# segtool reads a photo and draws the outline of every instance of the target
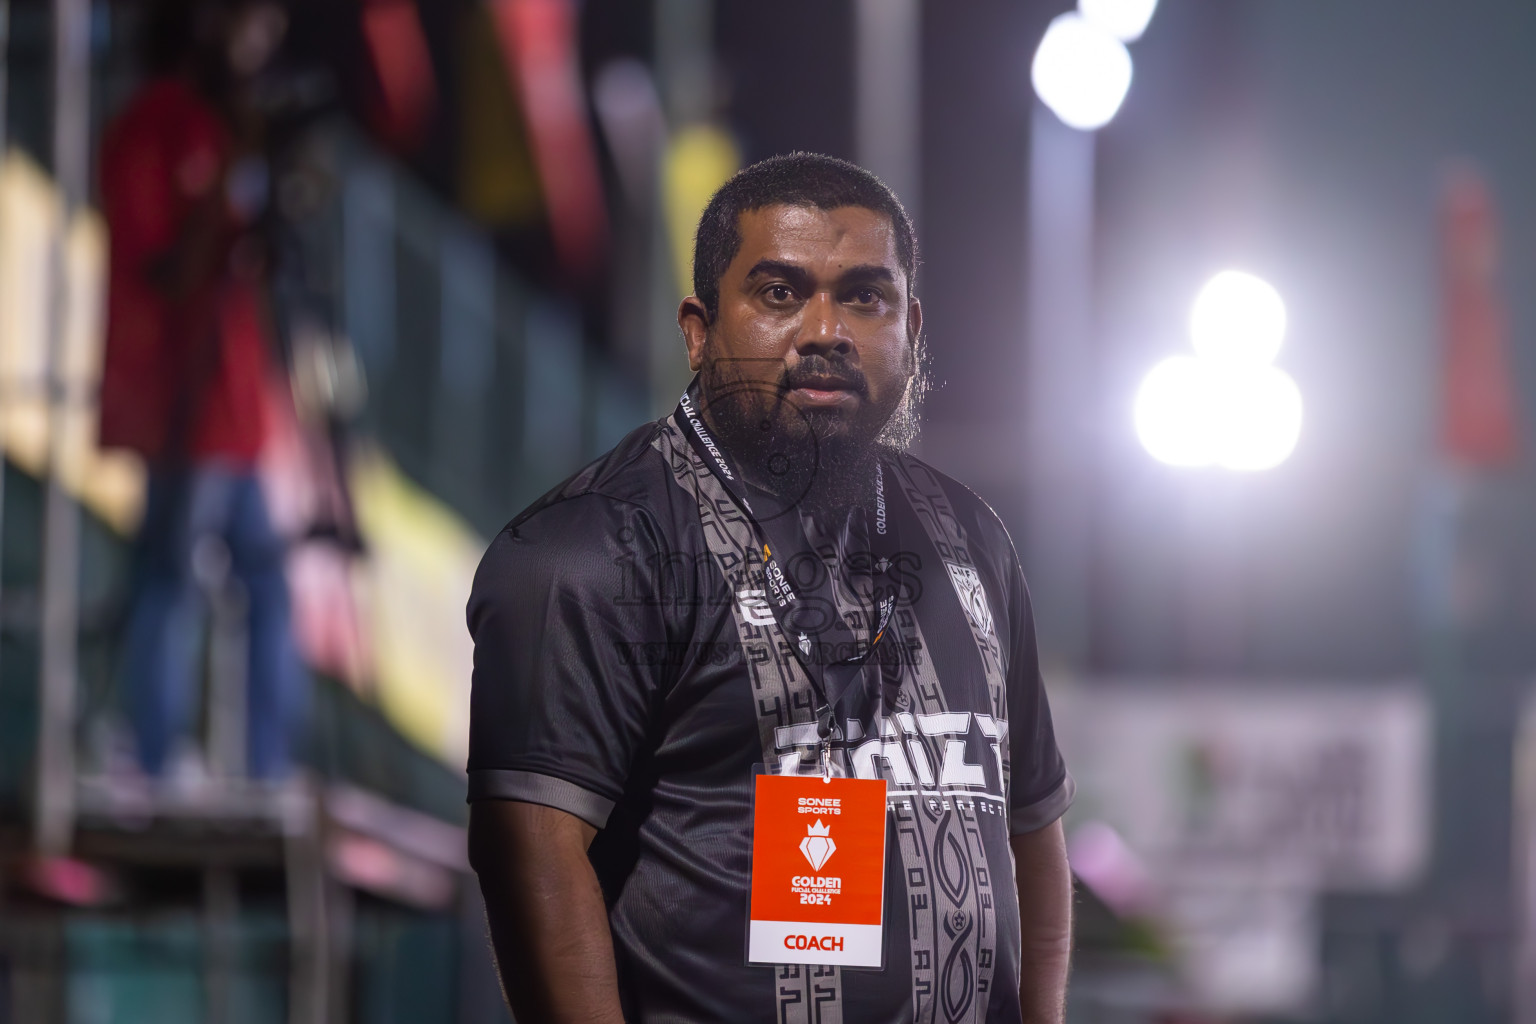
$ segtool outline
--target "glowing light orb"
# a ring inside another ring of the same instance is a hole
[[[1214,460],[1213,431],[1216,417],[1210,366],[1188,356],[1174,356],[1157,365],[1144,378],[1135,400],[1134,415],[1136,430],[1144,448],[1156,459],[1172,466],[1195,467],[1210,465]]]
[[[1108,31],[1075,11],[1061,14],[1051,22],[1039,45],[1032,64],[1031,77],[1037,95],[1064,123],[1075,129],[1090,131],[1104,126],[1115,116],[1131,84],[1133,69],[1130,55],[1123,43]]]
[[[1272,468],[1283,462],[1292,454],[1299,440],[1303,418],[1302,396],[1294,380],[1283,371],[1271,366],[1254,368],[1217,368],[1217,409],[1216,462],[1225,468],[1240,471],[1258,471]]]
[[[1213,276],[1200,291],[1191,309],[1189,324],[1190,337],[1197,355],[1204,359],[1254,366],[1268,365],[1278,354],[1286,331],[1287,317],[1284,302],[1273,286],[1252,274],[1235,270],[1225,270]]]
[[[1078,9],[1084,17],[1125,43],[1134,42],[1143,34],[1155,11],[1158,0],[1079,0]]]
[[[1291,455],[1300,439],[1304,408],[1299,388],[1287,373],[1271,366],[1246,366],[1175,355],[1156,366],[1146,375],[1135,399],[1134,422],[1141,444],[1155,458],[1169,465],[1190,468],[1215,465],[1238,471],[1255,471],[1273,468]]]

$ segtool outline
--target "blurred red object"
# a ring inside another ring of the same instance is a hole
[[[131,449],[152,460],[162,457],[225,457],[247,465],[255,459],[264,437],[263,386],[268,359],[258,280],[225,270],[226,251],[242,227],[228,210],[221,243],[210,255],[209,269],[193,293],[178,301],[155,283],[155,269],[182,235],[200,205],[222,202],[225,167],[232,149],[228,131],[214,108],[182,80],[164,77],[145,85],[106,131],[101,148],[99,179],[103,209],[110,231],[109,282],[104,365],[100,394],[100,444]]]
[[[597,269],[606,251],[608,226],[606,208],[578,65],[575,10],[571,0],[494,0],[492,12],[516,91],[522,103],[557,253],[563,269],[575,279],[587,278]]]
[[[422,141],[428,121],[436,105],[436,89],[431,61],[418,13],[412,0],[371,0],[362,10],[362,28],[377,72],[383,99],[382,109],[375,115],[375,129],[397,148],[412,149]]]
[[[1444,454],[1458,464],[1491,467],[1512,463],[1519,455],[1519,426],[1509,361],[1507,319],[1497,283],[1499,256],[1495,209],[1484,179],[1474,168],[1463,164],[1450,172],[1442,198],[1443,319],[1441,441]]]
[[[69,858],[39,858],[24,860],[19,875],[23,883],[34,892],[54,901],[74,906],[98,906],[114,898],[117,888],[112,879],[103,871],[85,862]]]

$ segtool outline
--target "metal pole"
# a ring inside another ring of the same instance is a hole
[[[10,0],[0,0],[0,154],[8,147],[8,123],[6,115],[6,105],[8,101],[10,22]]]
[[[1093,469],[1091,367],[1095,135],[1067,127],[1037,99],[1031,118],[1028,196],[1025,468],[1027,520],[1024,532],[1024,568],[1031,581],[1043,656],[1057,665],[1082,668],[1088,656],[1091,555],[1090,485]]]
[[[329,927],[327,899],[328,881],[325,862],[324,830],[319,807],[309,806],[299,827],[288,832],[284,840],[285,871],[290,943],[289,1024],[325,1024],[330,999],[332,943]]]
[[[225,1024],[241,1015],[234,1010],[233,1000],[239,917],[239,901],[238,878],[233,867],[221,864],[206,866],[203,870],[203,912],[205,1011],[207,1024]]]
[[[246,589],[232,573],[232,557],[227,546],[215,537],[202,537],[194,545],[193,568],[211,612],[210,653],[208,764],[214,775],[228,787],[232,781],[247,777],[249,631],[248,627],[249,605]]]
[[[919,219],[921,176],[921,0],[855,0],[855,151],[860,164],[881,178],[897,193],[915,225]]]
[[[714,3],[709,0],[656,0],[652,25],[657,82],[670,137],[688,125],[711,120],[716,94],[713,57]],[[659,415],[672,407],[689,377],[675,317],[681,295],[691,291],[691,282],[676,282],[671,244],[663,203],[659,202],[650,222],[649,385],[652,415]],[[658,198],[665,186],[664,178],[657,176]],[[664,139],[664,153],[670,142]]]
[[[8,101],[10,22],[10,0],[0,0],[0,162],[8,156],[8,122],[6,116],[6,108]],[[4,416],[0,416],[0,567],[4,564],[5,480]],[[0,613],[3,613],[4,605],[3,583],[0,583]],[[4,658],[3,643],[0,643],[0,663]],[[0,405],[6,401],[7,396],[0,391]],[[0,614],[0,631],[3,631],[4,614]],[[0,390],[6,386],[5,381],[0,381]]]
[[[76,698],[79,548],[79,510],[60,479],[71,396],[66,382],[65,333],[69,295],[66,260],[66,238],[73,215],[85,196],[88,180],[89,26],[90,0],[53,0],[54,56],[53,171],[61,196],[61,216],[50,254],[51,300],[48,362],[49,444],[44,523],[40,637],[41,651],[35,839],[39,852],[58,855],[68,851],[73,829],[75,773],[74,724]]]
[[[656,0],[654,21],[657,76],[662,100],[670,126],[675,128],[710,119],[714,105],[713,58],[714,5],[708,0]]]

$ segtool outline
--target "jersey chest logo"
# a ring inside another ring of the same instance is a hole
[[[994,622],[984,587],[978,574],[973,567],[960,565],[946,560],[945,565],[958,597],[973,627],[987,637],[995,636]]]

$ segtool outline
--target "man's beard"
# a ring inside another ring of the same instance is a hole
[[[898,402],[887,414],[869,403],[864,373],[838,356],[806,356],[792,369],[785,368],[776,382],[747,379],[712,361],[701,376],[703,408],[733,458],[743,466],[745,477],[762,493],[750,499],[759,522],[795,511],[808,513],[819,519],[844,515],[853,507],[873,505],[876,463],[907,449],[917,436],[920,375],[914,373]],[[795,405],[792,390],[830,374],[844,380],[862,399],[856,413]]]

